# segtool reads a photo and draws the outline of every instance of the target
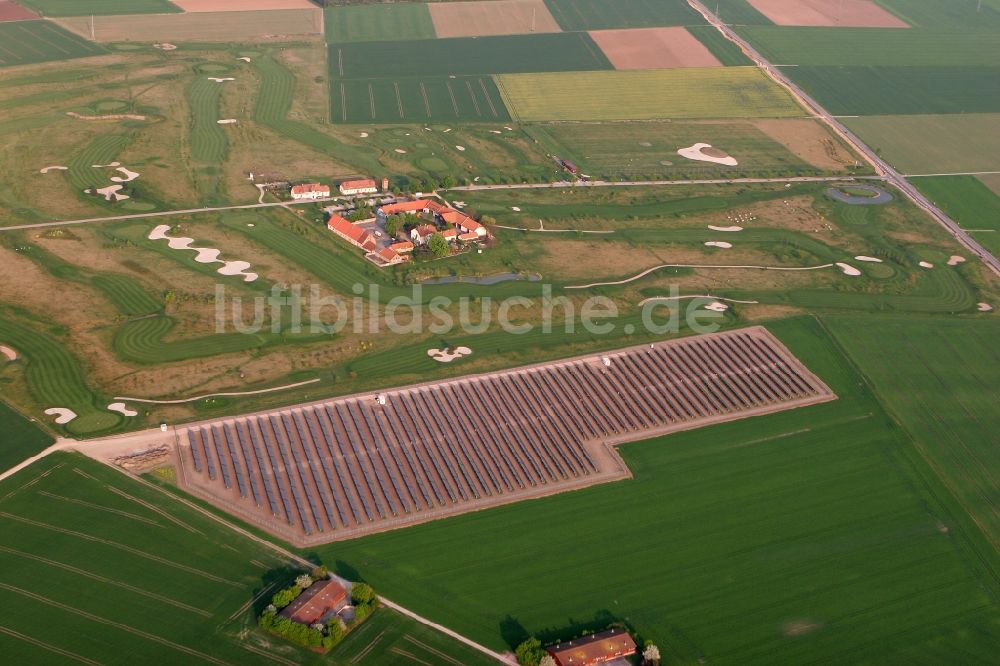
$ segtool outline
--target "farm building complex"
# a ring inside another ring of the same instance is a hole
[[[425,521],[450,514],[625,477],[629,471],[608,446],[712,422],[781,410],[835,398],[831,391],[762,327],[634,348],[601,357],[589,357],[389,391],[378,395],[357,395],[287,410],[193,425],[180,429],[181,480],[186,489],[282,537],[304,546]],[[476,406],[454,411],[454,405]]]
[[[594,666],[615,660],[629,657],[637,652],[637,646],[631,635],[622,628],[613,628],[608,630],[580,638],[567,641],[545,648],[559,666]]]
[[[329,186],[316,183],[303,184],[292,186],[290,193],[293,200],[304,200],[329,198],[331,195],[331,190]]]
[[[322,622],[345,607],[349,601],[347,590],[337,581],[331,579],[316,581],[306,589],[287,606],[280,611],[280,615],[289,619],[294,622],[308,626]]]

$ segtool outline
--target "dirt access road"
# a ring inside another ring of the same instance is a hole
[[[952,219],[925,197],[898,172],[882,159],[865,143],[793,82],[705,6],[700,0],[688,0],[688,4],[698,12],[727,38],[738,46],[773,80],[786,89],[806,108],[827,125],[865,158],[885,180],[899,189],[916,205],[924,210],[939,223],[968,250],[983,261],[996,275],[1000,276],[1000,261],[974,239]]]

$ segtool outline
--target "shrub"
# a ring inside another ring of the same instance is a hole
[[[546,655],[539,639],[532,637],[521,643],[515,650],[515,654],[519,664],[523,666],[539,666],[541,661]]]

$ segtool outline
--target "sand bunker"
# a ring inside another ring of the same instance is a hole
[[[166,51],[172,51],[177,49],[176,45],[169,43],[156,43],[152,45],[155,48]]]
[[[732,243],[721,241],[708,241],[703,244],[710,247],[715,247],[719,248],[728,249],[732,247]]]
[[[852,276],[859,276],[862,274],[860,270],[848,264],[839,261],[836,265],[845,275]]]
[[[689,147],[678,150],[677,153],[682,156],[692,160],[705,161],[720,164],[727,166],[738,166],[738,161],[723,151],[713,148],[711,144],[699,142]]]
[[[516,206],[512,206],[511,209],[515,212],[521,212],[521,208]]]
[[[125,183],[134,180],[140,176],[140,173],[131,171],[124,167],[118,167],[116,170],[123,174],[123,176],[113,176],[110,180],[117,183]]]
[[[186,237],[169,237],[166,232],[170,230],[170,225],[157,225],[148,236],[149,240],[167,240],[169,248],[179,250],[190,250],[196,252],[195,261],[202,264],[217,263],[222,263],[223,267],[217,270],[219,274],[229,276],[242,275],[245,282],[252,282],[258,279],[259,275],[255,273],[246,271],[251,267],[250,263],[243,261],[225,261],[218,258],[222,251],[215,248],[196,248],[190,246],[194,243],[194,239]]]
[[[934,263],[924,261],[920,261],[918,265],[923,268],[929,269],[934,267]]]
[[[460,346],[453,349],[444,349],[444,350],[432,348],[426,353],[437,361],[446,363],[451,361],[471,354],[472,350],[469,348],[464,346]]]
[[[122,165],[119,161],[114,161],[106,165],[97,164],[93,164],[91,168],[116,168]]]
[[[110,202],[121,201],[129,199],[129,195],[123,194],[120,193],[124,186],[119,184],[97,189],[92,191],[105,197],[105,200]],[[85,193],[91,193],[92,190],[85,190]]]
[[[460,145],[456,145],[455,148],[460,151],[465,151],[466,149],[465,147]]]
[[[863,262],[878,263],[882,263],[881,259],[874,257],[860,255],[854,257],[855,260]]]
[[[59,425],[63,425],[68,423],[77,418],[77,414],[71,409],[54,407],[45,410],[44,413],[50,416],[55,416],[55,423]]]
[[[981,302],[977,304],[977,310],[980,312],[988,312],[993,310],[993,308],[989,303]]]
[[[138,415],[137,411],[128,409],[124,402],[115,402],[108,405],[107,408],[109,411],[116,412],[128,417],[133,417]]]
[[[224,125],[233,124],[237,124],[239,120],[235,119],[220,119],[216,121],[218,122],[216,123]]]
[[[0,345],[0,355],[4,356],[8,361],[13,361],[17,360],[18,356],[15,350],[7,346]]]
[[[397,147],[394,151],[399,154],[406,154],[407,152],[406,150],[398,148]]]
[[[504,129],[508,131],[514,131],[514,129],[513,128],[508,126],[504,126]]]
[[[359,136],[361,137],[359,138],[367,138],[369,137],[369,133],[367,132],[361,132]]]
[[[84,115],[71,111],[66,113],[66,115],[77,119],[86,120],[136,120],[143,121],[148,119],[146,115],[126,113],[122,114]]]
[[[490,132],[496,134],[501,135],[502,133],[502,131],[498,130],[490,130]]]
[[[723,303],[715,301],[705,305],[705,309],[712,311],[719,312],[723,312],[729,309],[729,306]]]
[[[947,265],[954,266],[964,262],[967,260],[963,257],[958,255],[953,255],[947,260]]]
[[[248,57],[244,57],[246,56],[242,57],[239,57],[238,60],[249,63],[252,60]]]
[[[56,165],[50,166],[40,169],[40,174],[46,174],[54,170],[60,170],[64,171],[69,169],[65,166]]]
[[[724,232],[738,232],[743,230],[743,227],[739,226],[720,226],[708,225],[708,229],[715,231]]]
[[[231,77],[206,77],[210,80],[219,83],[230,81],[235,81],[235,78]]]

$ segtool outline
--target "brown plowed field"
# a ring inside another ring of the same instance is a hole
[[[309,9],[314,9],[318,6],[306,0],[174,0],[170,1],[186,12],[217,12],[240,11],[271,10]]]
[[[909,25],[871,0],[749,0],[750,4],[777,25],[786,26],[852,27],[880,27],[907,28]]]
[[[465,2],[432,3],[428,6],[438,38],[516,34],[560,32],[561,28],[550,13],[543,0],[488,0]]]
[[[624,478],[632,475],[613,446],[659,435],[835,399],[835,395],[764,328],[757,327],[675,340],[557,362],[394,389],[381,394],[355,395],[274,411],[195,424],[177,430],[178,481],[186,490],[297,545],[306,546],[340,540]]]
[[[721,66],[720,61],[699,41],[685,29],[681,27],[624,29],[593,31],[589,33],[617,70],[631,70]]]
[[[39,18],[38,14],[20,5],[12,0],[0,0],[0,22],[8,22],[24,20],[30,20]]]

